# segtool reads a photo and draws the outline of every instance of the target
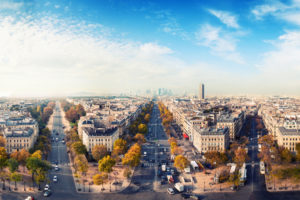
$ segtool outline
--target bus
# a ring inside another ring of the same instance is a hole
[[[260,172],[261,174],[265,174],[265,165],[263,161],[260,161]]]

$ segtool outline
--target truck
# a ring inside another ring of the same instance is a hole
[[[230,171],[230,174],[233,174],[235,172],[236,168],[236,164],[234,163],[232,163]]]
[[[194,171],[195,170],[199,170],[199,167],[197,163],[195,162],[197,161],[191,161],[190,163]]]
[[[169,184],[175,183],[174,182],[174,180],[172,175],[167,175],[167,177]]]
[[[240,175],[240,185],[243,186],[244,186],[245,183],[247,179],[247,171],[245,163],[243,163],[243,164],[239,171]]]
[[[179,192],[183,192],[184,190],[184,185],[178,182],[179,183],[175,183],[174,188]]]
[[[166,166],[167,165],[163,164],[162,164],[161,168],[162,166],[162,171],[165,172],[166,170]]]

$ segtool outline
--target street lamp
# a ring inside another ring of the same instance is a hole
[[[26,191],[25,185],[25,181],[23,181],[24,187],[24,191]]]

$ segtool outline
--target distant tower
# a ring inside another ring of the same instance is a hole
[[[205,93],[204,84],[200,84],[199,87],[199,99],[205,99]]]

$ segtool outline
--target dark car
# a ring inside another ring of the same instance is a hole
[[[185,199],[189,199],[190,198],[190,194],[182,193],[181,196],[182,197]]]

